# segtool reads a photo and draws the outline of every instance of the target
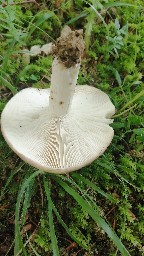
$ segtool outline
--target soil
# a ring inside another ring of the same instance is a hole
[[[61,34],[61,36],[57,39],[56,44],[53,51],[56,56],[65,66],[65,67],[69,68],[75,65],[80,62],[83,55],[84,49],[83,30],[74,30],[73,32],[69,26],[65,26],[62,31]]]

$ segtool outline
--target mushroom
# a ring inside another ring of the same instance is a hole
[[[50,173],[57,173],[61,174],[77,170],[89,164],[103,153],[110,144],[114,134],[113,129],[109,125],[112,121],[111,117],[115,112],[115,108],[106,94],[100,90],[87,85],[80,86],[76,85],[77,80],[80,67],[80,63],[84,48],[82,34],[81,30],[72,31],[69,27],[63,29],[60,39],[58,38],[54,49],[55,57],[52,66],[51,85],[50,89],[44,89],[28,88],[21,91],[11,98],[3,110],[1,118],[1,126],[3,135],[8,144],[17,155],[26,162],[35,167]]]

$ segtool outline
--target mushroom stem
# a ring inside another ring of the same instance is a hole
[[[64,116],[68,111],[70,107],[75,90],[75,88],[78,76],[80,65],[80,63],[74,64],[76,65],[69,67],[71,68],[66,67],[63,63],[56,58],[55,58],[52,65],[51,85],[50,91],[49,104],[50,112],[52,116],[53,117],[57,117]]]

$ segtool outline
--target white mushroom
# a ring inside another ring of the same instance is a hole
[[[2,132],[5,139],[11,148],[26,162],[37,168],[53,173],[65,173],[76,170],[89,164],[103,153],[110,144],[114,134],[113,129],[108,125],[113,121],[109,118],[115,113],[115,108],[106,94],[100,90],[86,85],[80,86],[76,86],[80,65],[80,57],[77,52],[73,59],[73,63],[66,59],[66,54],[64,60],[60,56],[62,52],[57,52],[52,65],[51,89],[37,89],[31,88],[25,89],[16,94],[7,104],[2,113],[1,122]],[[68,46],[67,51],[64,45],[64,50],[69,55],[68,51],[73,45],[76,51],[79,51],[80,44],[82,35],[76,34],[76,42],[72,42],[72,46]],[[64,40],[64,35],[61,41],[60,38],[56,47],[56,51],[58,51],[59,44]],[[76,32],[70,30],[70,37],[74,38]]]

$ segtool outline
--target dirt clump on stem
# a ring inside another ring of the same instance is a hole
[[[78,30],[72,31],[70,27],[69,26],[65,26],[62,31],[61,34],[61,35],[57,40],[55,45],[53,51],[56,57],[63,63],[65,67],[69,68],[75,65],[80,62],[83,55],[84,49],[83,30]]]

